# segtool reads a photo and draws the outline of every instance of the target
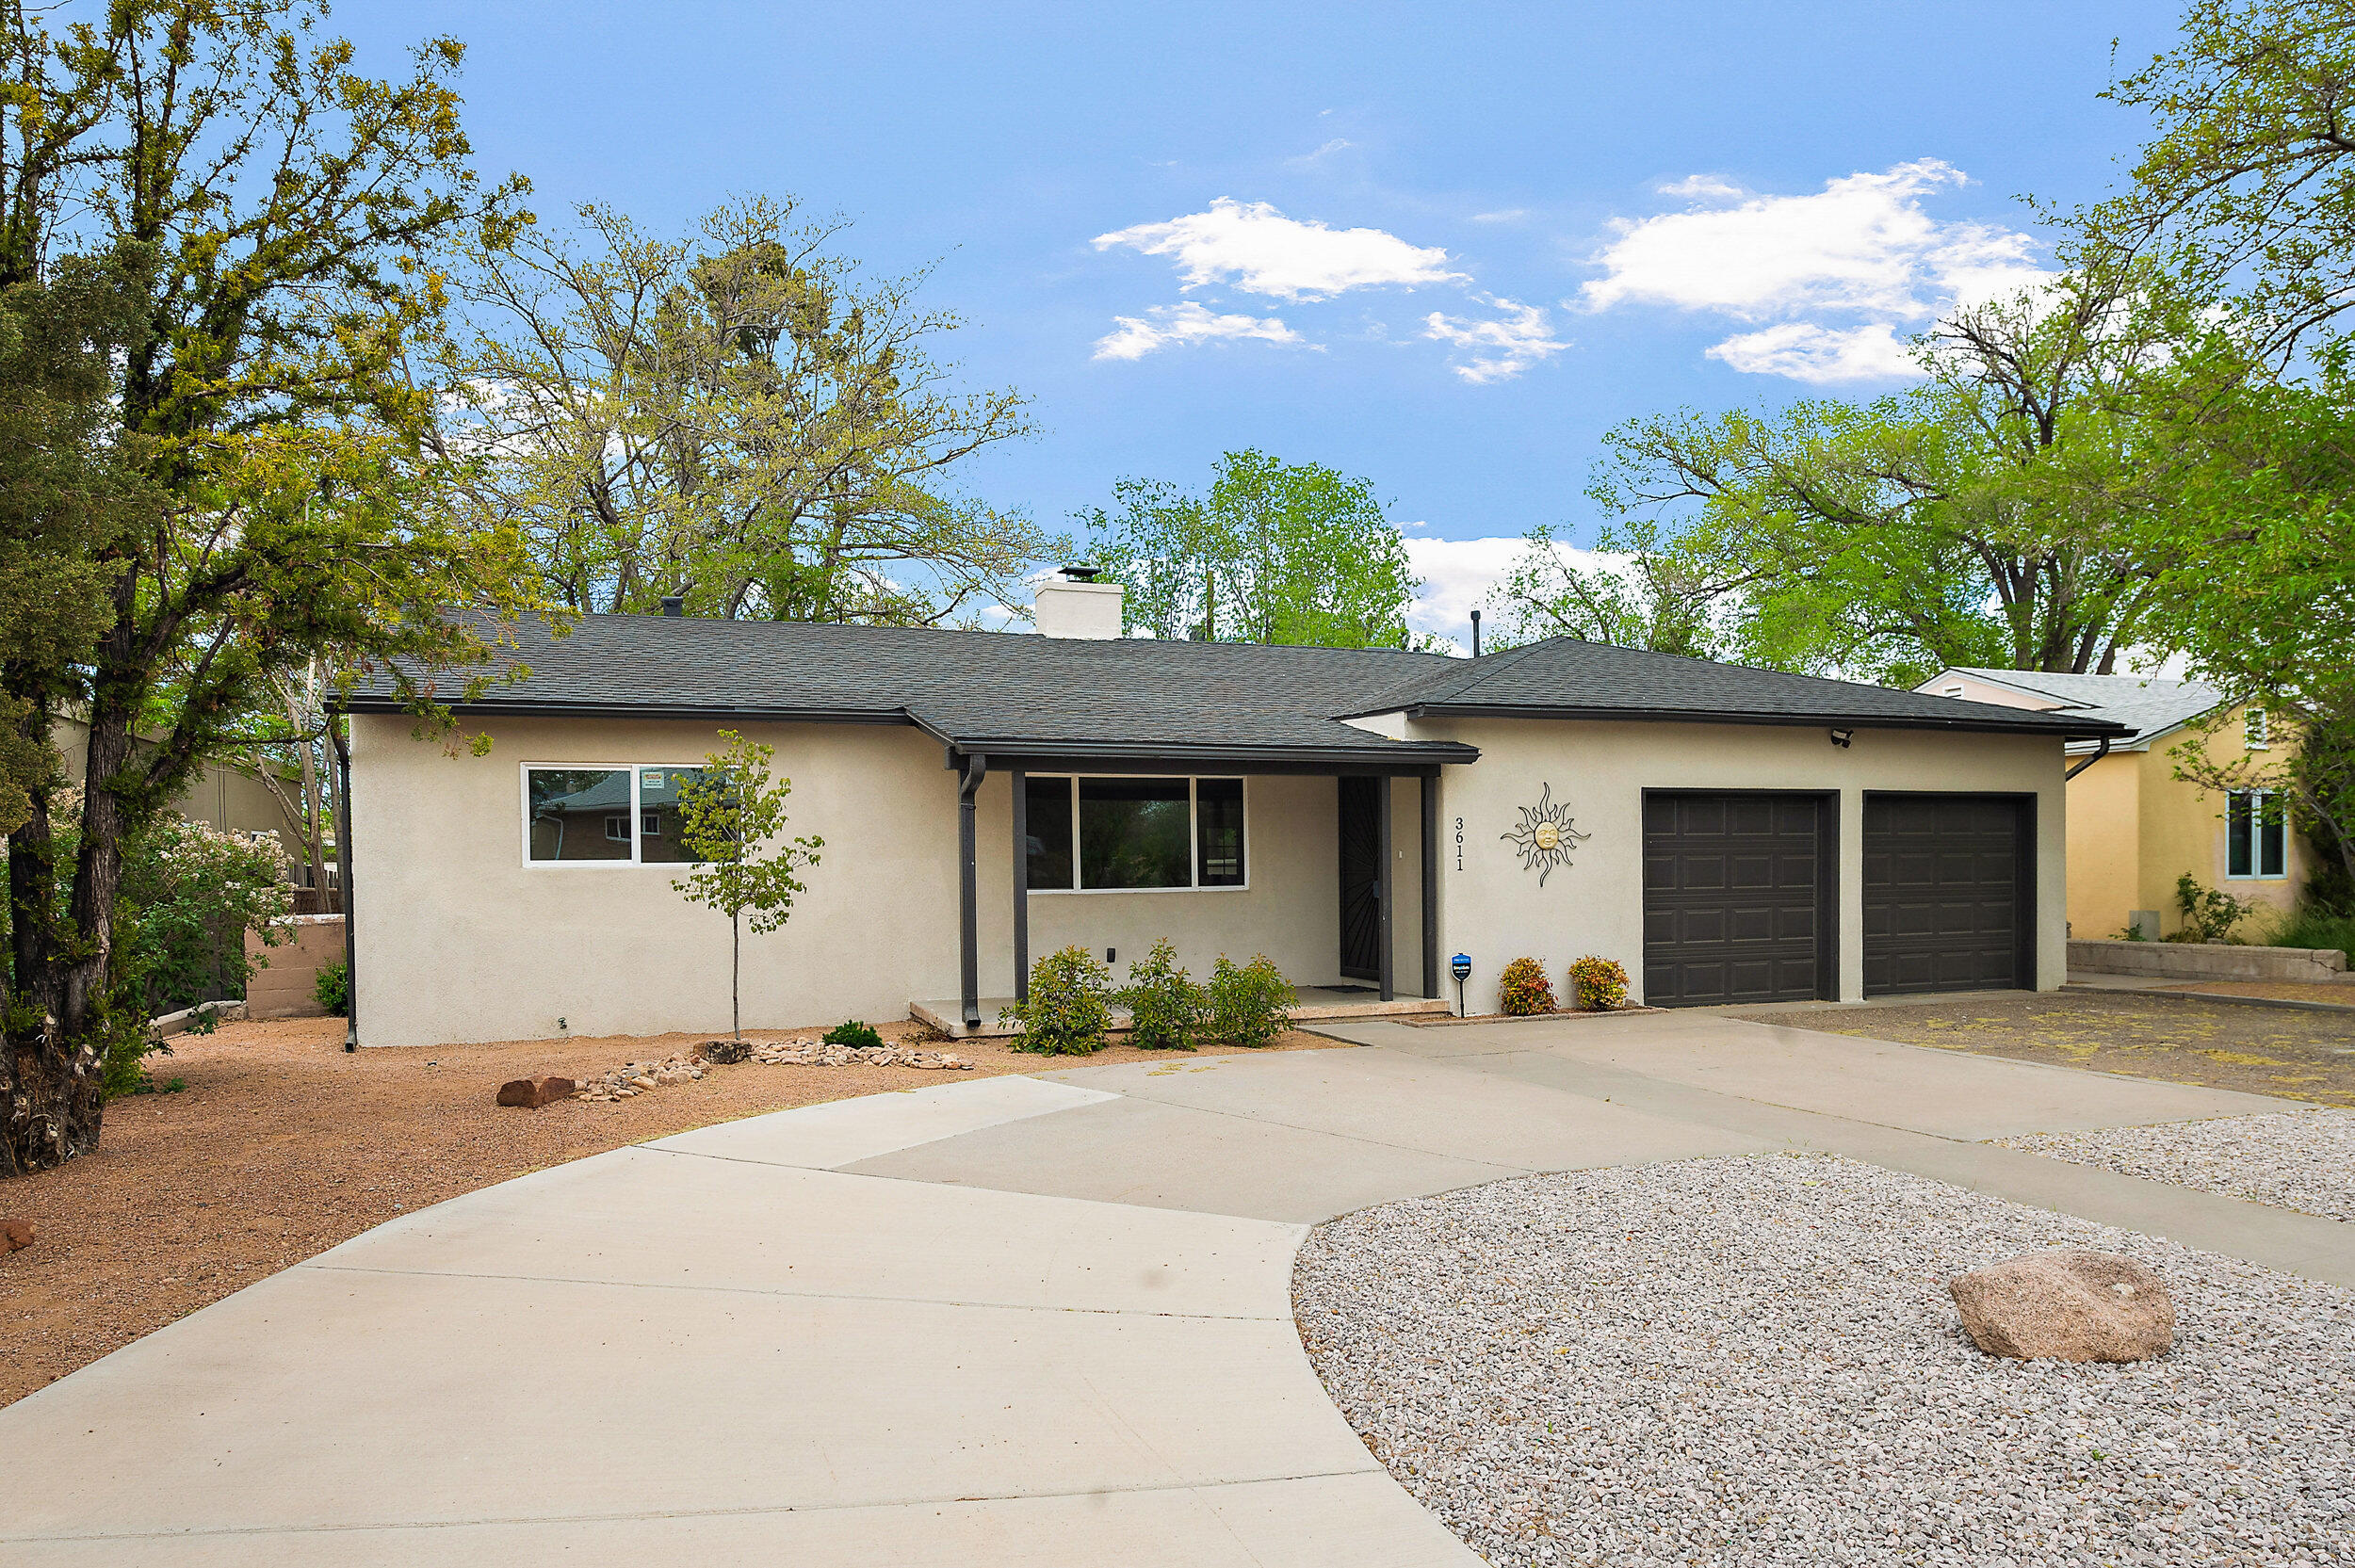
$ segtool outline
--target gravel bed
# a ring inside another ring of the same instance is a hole
[[[2355,1220],[2355,1111],[2319,1108],[2088,1132],[2036,1135],[1996,1140],[2006,1147],[2342,1220]]]
[[[1294,1303],[1306,1348],[1338,1407],[1406,1490],[1493,1564],[2055,1564],[2317,1563],[2355,1561],[2355,1293],[1838,1156],[1774,1155],[1515,1179],[1346,1215],[1313,1231],[1295,1266]],[[1963,1337],[1945,1279],[2027,1251],[2085,1246],[2134,1255],[2166,1279],[2179,1304],[2178,1346],[2166,1359],[2120,1366],[1987,1358]]]

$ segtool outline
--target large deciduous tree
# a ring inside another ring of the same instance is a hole
[[[456,397],[439,437],[468,476],[465,493],[483,519],[523,525],[545,575],[572,607],[586,612],[651,612],[664,595],[684,595],[690,612],[734,618],[930,624],[995,605],[1048,542],[1031,521],[960,493],[959,468],[979,451],[1029,433],[1022,398],[1009,390],[958,391],[931,347],[962,323],[952,315],[918,307],[918,278],[869,281],[834,250],[843,225],[803,220],[790,202],[755,198],[722,205],[682,240],[653,236],[607,207],[583,206],[576,234],[535,234],[480,255],[459,283],[468,319],[445,350]]]
[[[205,756],[234,748],[246,717],[271,706],[270,683],[324,657],[392,667],[424,713],[459,693],[430,687],[435,669],[496,670],[498,626],[536,602],[517,533],[450,514],[422,445],[431,400],[407,371],[413,343],[445,305],[433,255],[462,232],[495,243],[512,227],[515,186],[485,190],[472,172],[453,87],[460,45],[430,40],[398,78],[365,74],[347,42],[317,34],[319,8],[301,0],[119,0],[58,33],[22,3],[0,4],[0,298],[33,321],[32,302],[103,277],[81,334],[57,340],[73,395],[26,489],[5,503],[11,541],[75,596],[48,636],[24,638],[11,604],[7,655],[17,746],[47,746],[55,719],[71,713],[88,725],[78,820],[61,834],[55,764],[32,768],[9,842],[8,930],[0,1067],[0,1169],[52,1167],[95,1146],[102,1120],[100,1065],[110,1031],[145,1026],[117,1012],[132,1000],[116,923],[126,844],[183,789]],[[103,369],[103,396],[91,401],[81,380]]]
[[[1403,539],[1368,482],[1323,465],[1285,463],[1253,448],[1222,456],[1206,496],[1196,497],[1169,483],[1129,478],[1115,487],[1114,507],[1081,513],[1098,560],[1111,577],[1125,584],[1128,629],[1159,637],[1346,647],[1400,646],[1409,639],[1405,618],[1418,586]]]

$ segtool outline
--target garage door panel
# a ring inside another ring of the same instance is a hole
[[[1818,888],[1820,802],[1811,796],[1657,795],[1646,798],[1644,994],[1653,1006],[1701,1005],[1816,997],[1820,993]]]
[[[2021,945],[2020,901],[2025,887],[2026,815],[2019,800],[1980,796],[1892,797],[1867,795],[1864,812],[1864,903],[1860,914],[1865,950],[1865,994],[2008,988],[2031,983]]]

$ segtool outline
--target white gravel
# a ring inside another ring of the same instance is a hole
[[[2079,1133],[2034,1135],[1998,1140],[2006,1147],[2343,1220],[2355,1220],[2355,1113],[2329,1107],[2292,1111]]]
[[[2355,1293],[1837,1156],[1775,1155],[1516,1179],[1346,1215],[1311,1233],[1295,1267],[1295,1310],[1308,1353],[1344,1415],[1410,1493],[1493,1564],[2045,1564],[2340,1563],[2355,1560]],[[2166,1279],[2179,1303],[2178,1347],[2163,1360],[2122,1366],[1994,1360],[1969,1345],[1944,1285],[1951,1274],[2055,1245],[2135,1255]]]

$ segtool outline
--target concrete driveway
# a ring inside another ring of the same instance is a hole
[[[13,1564],[929,1564],[1446,1565],[1478,1561],[1401,1492],[1331,1408],[1302,1353],[1288,1301],[1291,1254],[1309,1223],[1361,1205],[1534,1172],[1779,1149],[1828,1149],[2342,1283],[2355,1283],[2347,1226],[1983,1145],[1991,1137],[2284,1109],[2282,1102],[1688,1014],[1430,1028],[1374,1023],[1336,1029],[1365,1048],[1067,1070],[961,1083],[754,1118],[578,1161],[403,1218],[226,1299],[0,1412],[10,1473],[0,1505],[0,1559]]]

